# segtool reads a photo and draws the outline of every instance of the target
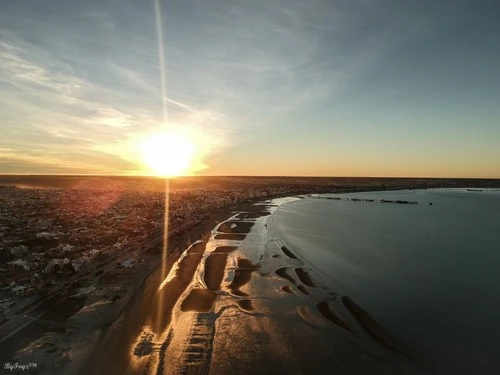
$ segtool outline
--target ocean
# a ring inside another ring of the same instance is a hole
[[[310,267],[312,276],[323,285],[343,296],[348,296],[390,334],[409,347],[430,367],[448,373],[467,374],[478,373],[489,374],[500,373],[500,192],[486,189],[430,189],[337,194],[306,197],[283,204],[273,213],[268,222],[269,237],[283,244]],[[413,204],[382,202],[382,200],[417,202]]]

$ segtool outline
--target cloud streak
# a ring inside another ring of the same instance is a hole
[[[19,147],[15,149],[3,147],[0,159],[4,162],[23,162],[34,172],[56,167],[69,173],[72,168],[80,174],[87,162],[90,173],[107,173],[112,170],[119,173],[141,173],[141,160],[131,158],[132,144],[145,135],[163,131],[167,128],[185,127],[202,139],[200,133],[224,115],[208,109],[198,109],[169,98],[169,108],[172,112],[171,124],[165,125],[158,114],[160,100],[156,86],[142,77],[137,71],[112,63],[108,64],[111,72],[127,80],[128,85],[137,87],[140,92],[128,91],[131,98],[139,100],[136,105],[128,106],[122,101],[123,91],[112,86],[102,86],[78,73],[70,66],[36,46],[21,39],[10,32],[2,31],[0,46],[0,83],[3,93],[0,97],[0,105],[6,118],[12,120],[1,124],[5,129],[4,134],[12,133],[11,137],[0,139],[0,146]],[[200,154],[204,157],[221,147],[227,136],[223,124],[219,122],[220,127],[201,141],[204,146]],[[36,154],[22,145],[35,144],[37,138],[47,145],[53,144],[60,151],[52,156]],[[148,102],[141,103],[142,92],[147,92]],[[15,122],[20,131],[12,131]],[[96,160],[89,164],[89,156]],[[120,147],[126,143],[128,148]]]

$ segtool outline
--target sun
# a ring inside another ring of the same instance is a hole
[[[184,134],[167,132],[153,135],[145,139],[139,144],[139,148],[142,155],[143,161],[147,167],[159,177],[172,177],[179,176],[188,172],[191,164],[194,150],[194,145]]]

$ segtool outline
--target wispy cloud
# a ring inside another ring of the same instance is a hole
[[[246,2],[236,1],[229,7],[220,2],[198,4],[202,18],[193,20],[185,27],[167,3],[165,15],[169,127],[184,128],[200,140],[201,153],[204,157],[219,153],[231,143],[236,144],[256,135],[271,123],[285,119],[302,108],[341,93],[345,88],[381,50],[385,40],[376,41],[353,60],[346,61],[324,53],[325,44],[337,44],[341,48],[342,34],[351,31],[356,20],[351,11],[319,1],[306,5],[300,1],[259,1],[252,2],[251,8]],[[145,135],[159,131],[166,126],[162,121],[159,67],[152,64],[157,58],[155,35],[133,34],[118,25],[124,20],[104,10],[83,12],[84,16],[93,21],[99,30],[99,39],[88,29],[78,34],[78,41],[117,50],[117,56],[107,54],[102,60],[97,56],[68,55],[63,59],[60,51],[71,51],[70,45],[59,35],[55,36],[57,54],[31,43],[12,32],[3,30],[0,35],[0,55],[1,83],[4,94],[0,100],[11,119],[21,119],[24,136],[12,134],[9,144],[22,143],[28,133],[33,133],[32,140],[42,134],[45,142],[60,146],[61,139],[85,160],[89,153],[96,155],[110,154],[118,161],[134,162],[133,143]],[[144,25],[154,20],[139,13],[133,20]],[[133,14],[134,9],[124,6],[120,12]],[[255,132],[237,132],[251,126]],[[35,163],[39,158],[27,158],[26,162]]]
[[[357,61],[345,61],[324,51],[337,43],[341,48],[342,34],[351,31],[353,27],[353,17],[347,10],[341,9],[333,4],[317,1],[305,3],[298,1],[254,1],[250,8],[246,2],[235,2],[229,7],[222,3],[199,5],[203,17],[183,29],[174,18],[167,19],[168,55],[170,59],[168,63],[170,90],[180,97],[194,97],[218,108],[241,121],[256,124],[266,124],[270,121],[289,116],[296,110],[343,89],[348,80],[355,79],[359,73]],[[360,56],[365,62],[367,56]],[[371,48],[370,53],[377,53]]]
[[[87,86],[85,81],[74,74],[69,66],[65,64],[59,63],[44,51],[36,48],[23,48],[12,34],[5,32],[0,32],[0,68],[2,72],[0,80],[3,84],[39,95],[47,94],[56,95],[60,101],[65,98],[70,99]]]
[[[128,93],[139,102],[131,107],[128,102],[123,102],[122,89],[111,86],[104,86],[94,82],[54,56],[9,32],[2,31],[0,46],[0,83],[3,93],[0,97],[0,106],[5,116],[11,120],[0,125],[10,129],[11,136],[0,140],[0,146],[10,145],[14,147],[36,143],[37,139],[57,148],[58,152],[52,156],[34,153],[22,146],[18,150],[4,147],[0,159],[22,162],[32,166],[33,170],[57,165],[65,171],[81,171],[86,164],[93,173],[103,173],[122,168],[123,173],[140,172],[140,159],[131,151],[136,140],[163,130],[167,127],[185,127],[196,133],[202,144],[200,155],[204,157],[216,150],[226,138],[223,123],[213,135],[202,136],[203,129],[224,115],[207,109],[198,109],[169,98],[172,115],[168,125],[162,123],[158,116],[160,100],[155,84],[142,77],[138,71],[109,62],[110,74],[115,74],[138,89]],[[23,128],[18,132],[11,130],[14,124]],[[89,157],[94,158],[94,164],[89,163]],[[140,100],[145,97],[149,99],[145,102]]]

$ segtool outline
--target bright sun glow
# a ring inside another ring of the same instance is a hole
[[[184,135],[176,133],[163,133],[154,135],[141,142],[140,147],[144,162],[157,176],[168,177],[178,176],[188,172],[191,165],[194,149],[193,143]]]

